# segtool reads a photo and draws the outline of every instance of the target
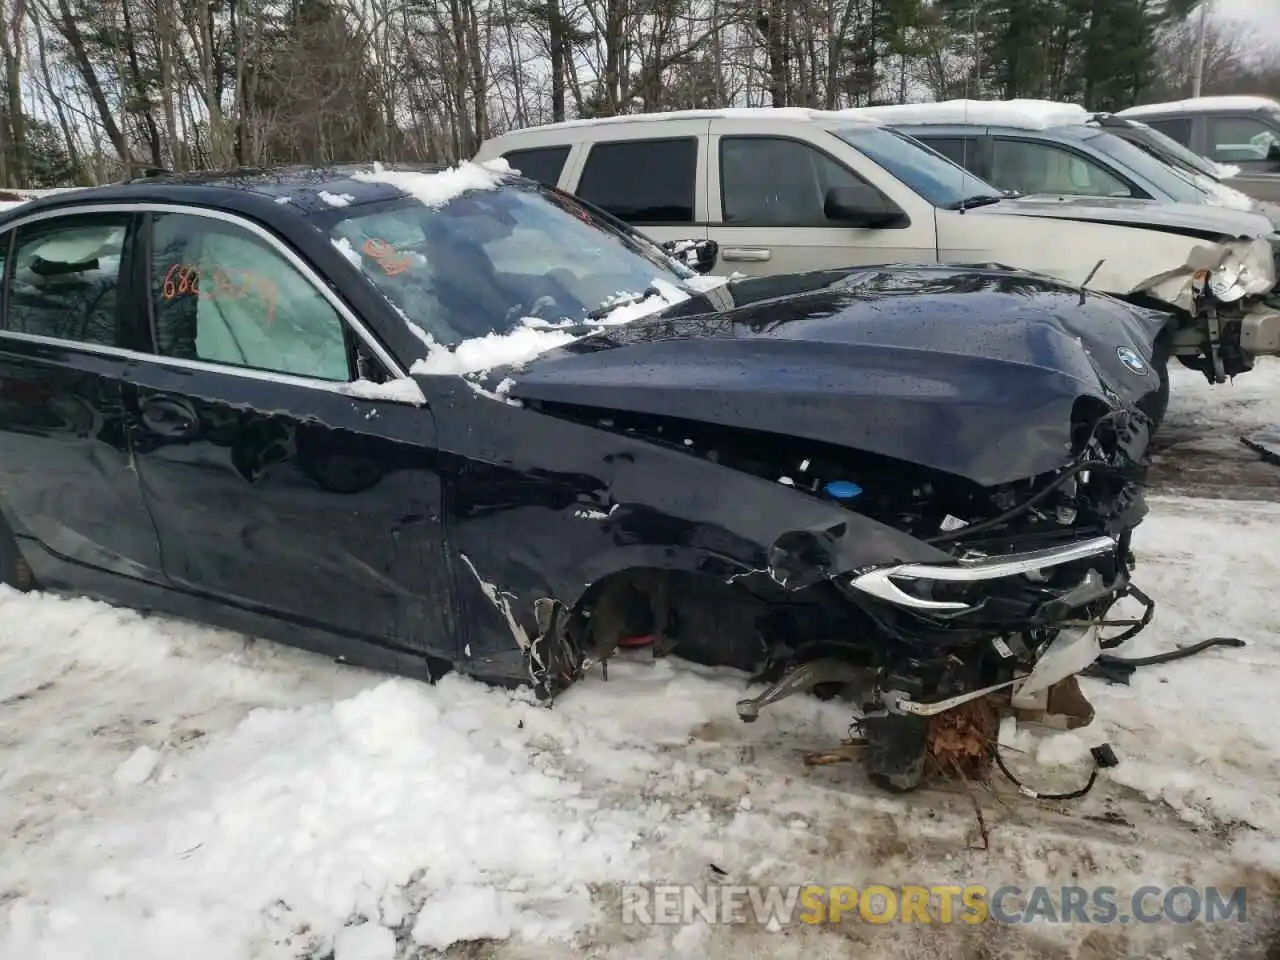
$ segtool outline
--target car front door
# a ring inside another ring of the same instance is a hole
[[[52,560],[71,561],[43,577],[47,585],[93,590],[89,577],[95,570],[156,583],[164,582],[156,537],[132,464],[121,384],[139,364],[135,350],[145,337],[145,318],[130,307],[128,271],[122,269],[138,239],[138,218],[128,213],[51,212],[20,222],[0,237],[4,266],[3,310],[0,319],[0,502],[7,521],[28,548],[39,574]]]
[[[407,650],[454,658],[451,581],[442,546],[441,485],[431,410],[418,403],[351,395],[353,371],[375,360],[399,372],[361,323],[303,259],[277,237],[245,221],[191,208],[155,208],[148,217],[149,303],[154,329],[154,359],[132,374],[131,427],[141,483],[158,531],[165,572],[174,585],[289,621]]]
[[[933,207],[911,193],[904,208],[902,194],[891,197],[883,186],[805,138],[761,133],[759,123],[720,119],[713,121],[709,165],[712,224],[708,236],[718,244],[719,273],[739,272],[749,275],[768,275],[896,262],[936,262],[936,227]],[[866,185],[907,214],[908,224],[897,228],[859,228],[825,217],[824,200],[828,188]],[[834,151],[840,142],[831,137]]]

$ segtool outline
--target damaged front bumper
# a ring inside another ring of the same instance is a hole
[[[1277,284],[1280,279],[1280,233],[1265,238],[1243,239],[1216,245],[1197,248],[1182,268],[1139,288],[1143,294],[1183,311],[1173,334],[1172,351],[1184,365],[1201,371],[1211,383],[1220,383],[1233,376],[1251,370],[1258,356],[1280,355],[1280,300],[1277,296]]]

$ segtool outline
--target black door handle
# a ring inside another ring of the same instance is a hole
[[[196,413],[189,403],[177,399],[165,397],[157,397],[147,401],[142,405],[141,412],[143,423],[154,433],[171,437],[183,437],[193,435],[198,429],[199,421]]]

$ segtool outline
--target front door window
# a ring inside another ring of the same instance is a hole
[[[350,379],[349,351],[342,317],[324,295],[274,247],[242,227],[205,216],[163,213],[154,215],[151,267],[151,292],[156,324],[156,347],[160,355],[216,363],[319,380],[345,382]]]
[[[720,139],[720,173],[724,224],[735,226],[806,227],[845,226],[827,218],[824,211],[825,194],[831,187],[862,185],[862,181],[846,168],[812,146],[791,139],[753,136],[726,137]]]

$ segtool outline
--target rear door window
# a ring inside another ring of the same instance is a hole
[[[579,196],[627,222],[639,225],[689,224],[694,222],[696,172],[698,140],[692,137],[673,139],[657,139],[596,143],[591,147],[576,192]]]
[[[3,322],[4,330],[94,345],[118,347],[129,345],[119,306],[121,268],[131,216],[127,214],[61,216],[18,227],[14,241]]]
[[[571,148],[566,145],[510,151],[502,156],[508,163],[524,177],[552,186],[556,186]]]

